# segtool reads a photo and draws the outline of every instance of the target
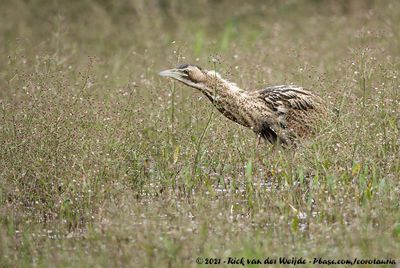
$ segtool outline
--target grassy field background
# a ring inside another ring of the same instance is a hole
[[[400,1],[319,1],[315,0],[283,1],[164,1],[125,0],[38,1],[6,0],[1,3],[0,23],[0,267],[56,266],[61,267],[197,267],[196,258],[247,258],[302,257],[307,259],[400,258],[400,82]],[[179,63],[195,63],[207,69],[216,69],[225,77],[248,91],[271,85],[294,83],[311,89],[340,109],[338,120],[324,124],[316,136],[303,141],[297,149],[280,150],[266,144],[256,148],[256,135],[221,116],[199,92],[158,76],[158,71],[175,66]]]

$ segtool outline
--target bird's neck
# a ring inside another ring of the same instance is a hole
[[[249,127],[253,126],[249,117],[249,112],[246,105],[244,105],[248,99],[248,94],[243,90],[237,87],[236,84],[230,82],[219,77],[213,77],[207,80],[204,84],[204,88],[201,90],[221,113],[228,118],[244,126]]]
[[[234,83],[230,82],[222,78],[217,74],[215,75],[210,75],[206,80],[204,84],[204,88],[201,90],[210,100],[214,102],[225,98],[236,97],[241,95],[245,92]]]

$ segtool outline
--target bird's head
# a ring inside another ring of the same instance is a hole
[[[183,64],[173,69],[165,70],[159,73],[159,75],[172,78],[181,82],[191,87],[196,88],[204,92],[208,92],[208,96],[216,93],[216,87],[220,87],[228,91],[239,92],[243,91],[237,87],[235,83],[230,82],[222,78],[220,74],[213,70],[209,71],[203,69],[196,65],[188,64]]]
[[[207,79],[207,71],[203,70],[203,69],[196,65],[188,64],[182,64],[175,68],[171,69],[165,70],[159,73],[159,75],[172,78],[181,82],[189,86],[196,88],[203,88],[205,83]]]

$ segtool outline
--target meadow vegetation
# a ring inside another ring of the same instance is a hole
[[[337,259],[354,258],[400,258],[400,82],[400,1],[318,1],[314,0],[284,1],[186,1],[142,0],[122,1],[88,0],[79,1],[5,0],[0,11],[0,267],[56,266],[83,267],[197,267],[196,257],[224,258],[231,257],[259,258],[287,256],[292,257]],[[175,66],[179,63],[195,63],[207,69],[214,69],[244,89],[255,90],[270,85],[295,83],[315,91],[340,111],[337,120],[322,123],[316,136],[304,140],[296,149],[283,150],[266,144],[256,147],[257,139],[253,132],[230,121],[219,114],[199,92],[158,76],[158,71]]]

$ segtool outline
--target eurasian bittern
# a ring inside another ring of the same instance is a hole
[[[278,143],[284,145],[290,144],[298,137],[303,137],[312,131],[312,125],[320,115],[324,114],[325,109],[322,99],[315,94],[306,90],[299,86],[289,85],[284,85],[268,87],[257,91],[246,91],[241,89],[235,84],[224,79],[215,71],[208,71],[203,69],[196,65],[184,64],[172,69],[163,71],[158,74],[172,78],[201,91],[223,115],[235,122],[243,126],[251,128],[256,134],[274,144]]]

